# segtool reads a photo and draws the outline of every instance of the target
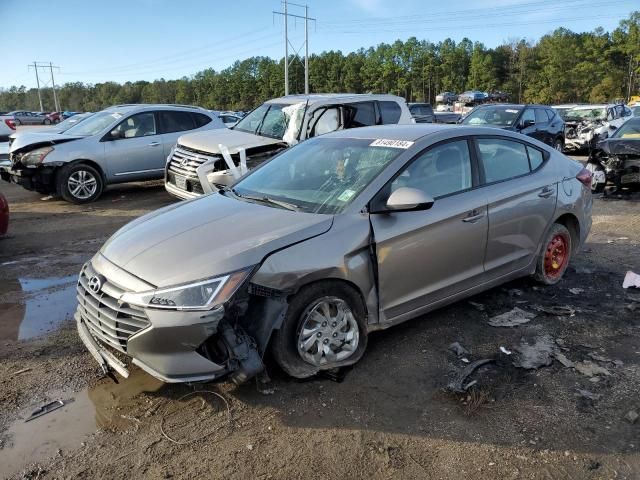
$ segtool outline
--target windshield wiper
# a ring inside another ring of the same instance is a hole
[[[271,198],[267,196],[255,196],[242,194],[238,193],[235,189],[231,189],[232,193],[238,197],[248,200],[253,201],[272,204],[292,211],[299,211],[300,207],[294,204],[287,202]]]

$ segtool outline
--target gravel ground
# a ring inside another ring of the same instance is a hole
[[[103,378],[67,319],[73,308],[72,285],[67,281],[116,229],[135,217],[173,201],[156,182],[110,188],[99,202],[82,208],[2,184],[13,211],[10,235],[0,241],[0,476],[23,478],[335,478],[417,478],[640,479],[640,423],[625,418],[632,410],[640,411],[640,295],[620,288],[626,270],[640,271],[640,220],[638,199],[596,199],[591,236],[559,286],[542,288],[529,279],[515,281],[429,315],[371,336],[367,354],[340,383],[324,378],[295,382],[270,365],[274,393],[259,392],[255,385],[163,385],[137,369],[126,382]],[[534,371],[513,366],[518,350],[546,339],[576,367],[565,367],[557,360]],[[461,358],[494,360],[472,374],[477,383],[468,394],[446,394],[444,386],[467,365]],[[486,320],[516,307],[537,315],[527,323],[513,328],[490,327]],[[63,408],[26,424],[23,419],[44,402],[57,399],[70,402]],[[457,341],[470,352],[460,358],[447,348]],[[47,279],[41,289],[33,279]],[[502,345],[512,356],[499,352]]]

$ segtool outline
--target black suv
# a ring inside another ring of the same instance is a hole
[[[548,106],[540,105],[485,104],[475,107],[460,123],[467,125],[494,127],[518,132],[530,136],[555,148],[562,152],[564,145],[564,122],[555,110]]]

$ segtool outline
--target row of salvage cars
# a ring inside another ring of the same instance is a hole
[[[366,348],[368,335],[518,277],[531,275],[547,286],[558,282],[591,228],[591,173],[550,145],[512,131],[464,125],[412,124],[404,99],[387,95],[313,95],[286,97],[268,102],[249,114],[232,129],[209,129],[163,141],[169,123],[160,112],[179,111],[192,115],[202,110],[166,106],[116,107],[105,112],[96,141],[105,153],[120,148],[124,160],[126,139],[139,139],[145,148],[161,150],[168,160],[158,168],[155,164],[124,173],[138,178],[165,175],[167,191],[186,200],[138,218],[117,231],[82,269],[78,284],[78,306],[75,316],[80,337],[101,367],[128,376],[128,360],[165,382],[190,382],[229,379],[240,384],[264,371],[263,357],[270,351],[276,363],[291,376],[302,378],[359,361]],[[85,138],[77,133],[61,143],[57,137],[39,140],[37,152],[12,144],[12,164],[3,175],[28,177],[31,160],[15,173],[26,156],[47,157],[60,147],[71,149]],[[81,161],[51,172],[49,184],[73,194],[67,173],[84,171],[84,202],[95,193],[91,180],[108,182],[101,165]],[[118,171],[109,171],[111,181],[130,179]],[[146,123],[131,117],[145,113]]]

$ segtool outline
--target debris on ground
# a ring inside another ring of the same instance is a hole
[[[620,241],[629,240],[629,238],[627,237],[617,237],[619,238],[612,239],[608,239],[607,242],[608,244],[612,244],[616,242],[616,241]]]
[[[13,377],[20,375],[20,374],[28,372],[32,370],[30,367],[16,371],[10,376]]]
[[[504,346],[500,346],[500,348],[499,348],[501,352],[507,355],[511,355],[512,353],[512,351],[507,350]]]
[[[448,350],[453,352],[454,353],[459,357],[470,354],[469,353],[469,351],[464,348],[459,342],[454,342],[449,345]]]
[[[575,309],[569,306],[547,306],[535,305],[531,307],[538,311],[545,313],[549,315],[558,316],[574,316],[576,311]]]
[[[553,360],[552,356],[555,352],[555,344],[552,338],[548,335],[543,335],[535,338],[533,344],[529,344],[525,339],[522,339],[521,344],[515,348],[519,355],[514,361],[514,366],[526,369],[536,369],[543,366],[548,366],[552,364]]]
[[[602,394],[599,394],[588,391],[589,390],[578,389],[576,394],[575,395],[592,401],[596,401],[602,398]]]
[[[488,320],[489,325],[496,327],[511,327],[520,325],[528,322],[536,316],[536,314],[525,311],[515,306],[512,310],[493,317]]]
[[[613,360],[607,357],[594,352],[590,352],[588,356],[594,360],[605,363],[611,363],[617,366],[621,366],[625,363],[620,360]]]
[[[569,368],[573,368],[575,363],[568,359],[565,355],[560,352],[556,351],[553,352],[553,357],[561,363],[564,367]]]
[[[586,360],[587,361],[579,362],[575,363],[574,368],[579,372],[588,377],[594,377],[600,375],[610,376],[611,374],[607,369],[596,364],[590,361]]]
[[[628,412],[627,413],[624,418],[630,423],[633,424],[637,421],[640,416],[636,410],[634,409],[633,409]]]
[[[480,311],[485,311],[485,305],[482,304],[477,302],[471,301],[466,302],[477,310]]]
[[[57,400],[44,404],[40,407],[32,412],[25,420],[25,423],[34,420],[34,419],[47,414],[64,406],[66,404],[61,400]]]
[[[584,291],[584,289],[580,288],[570,288],[569,291],[571,294],[578,295],[583,293]]]
[[[521,289],[513,288],[507,291],[510,296],[522,296],[524,293]]]
[[[495,361],[492,359],[480,359],[482,360],[477,360],[471,363],[455,376],[448,384],[446,388],[449,391],[456,393],[465,393],[469,388],[478,382],[475,380],[465,385],[467,379],[474,371],[482,366]]]
[[[622,285],[625,289],[630,287],[639,288],[640,288],[640,275],[637,274],[631,271],[627,271]]]

